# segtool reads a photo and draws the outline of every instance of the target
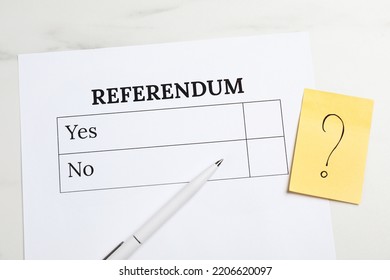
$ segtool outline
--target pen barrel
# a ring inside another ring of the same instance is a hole
[[[218,166],[214,164],[205,170],[191,181],[179,191],[158,211],[137,231],[134,234],[141,243],[145,242],[152,234],[156,231],[184,205],[210,178],[214,173]]]

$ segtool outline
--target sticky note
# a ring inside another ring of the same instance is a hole
[[[305,89],[304,93],[294,154],[289,187],[289,191],[324,198],[358,204],[361,200],[366,160],[373,107],[373,100],[309,89]]]

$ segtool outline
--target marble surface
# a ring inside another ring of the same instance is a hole
[[[331,202],[336,250],[338,259],[390,259],[390,146],[390,112],[388,108],[390,101],[390,2],[385,0],[364,0],[274,1],[256,0],[226,1],[211,0],[195,1],[164,0],[160,1],[111,0],[98,1],[86,0],[55,1],[49,0],[28,1],[16,0],[0,0],[0,222],[0,259],[23,259],[23,233],[22,212],[20,130],[17,55],[25,53],[96,48],[253,35],[298,31],[308,31],[310,35],[316,83],[318,89],[375,99],[375,103],[362,203],[358,206],[337,202]]]

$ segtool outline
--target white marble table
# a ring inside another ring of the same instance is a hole
[[[253,0],[230,1],[184,1],[174,0],[152,1],[119,0],[90,1],[53,1],[49,0],[27,1],[0,0],[0,201],[0,259],[23,259],[23,239],[21,189],[19,104],[17,54],[25,53],[95,48],[253,35],[297,31],[310,31],[313,60],[317,88],[324,90],[375,99],[374,112],[362,203],[358,206],[337,202],[331,202],[336,250],[338,259],[390,259],[390,111],[388,107],[390,103],[390,2],[385,0],[358,1],[344,0],[257,1]]]

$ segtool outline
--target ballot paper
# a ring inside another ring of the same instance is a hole
[[[22,144],[23,183],[24,250],[26,259],[102,259],[120,242],[128,237],[181,188],[204,169],[220,159],[225,159],[210,181],[133,255],[133,259],[333,259],[335,255],[329,201],[287,192],[303,89],[314,86],[308,35],[304,32],[255,37],[72,51],[19,55]]]

